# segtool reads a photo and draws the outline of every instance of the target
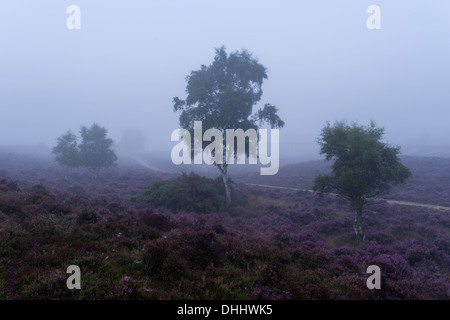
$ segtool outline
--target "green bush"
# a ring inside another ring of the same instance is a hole
[[[151,207],[165,207],[175,211],[180,211],[204,213],[218,211],[224,205],[225,199],[223,195],[225,193],[222,181],[219,179],[211,179],[192,173],[189,174],[183,173],[181,177],[170,180],[156,182],[151,184],[141,193],[132,197],[136,201],[148,203]]]

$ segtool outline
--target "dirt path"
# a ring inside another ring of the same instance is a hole
[[[148,164],[145,160],[139,157],[133,156],[128,156],[129,158],[134,160],[140,165],[148,169],[159,172],[164,172],[156,167]]]
[[[422,207],[437,210],[441,210],[450,211],[450,207],[435,205],[420,203],[406,201],[394,200],[385,199],[381,199],[379,200],[383,200],[389,203],[389,204],[402,205],[409,206]]]
[[[394,200],[380,198],[376,198],[374,199],[385,201],[390,204],[407,206],[420,207],[436,210],[439,210],[450,211],[450,207],[435,205],[406,201]],[[249,183],[244,183],[247,185],[276,189],[292,190],[305,192],[314,193],[314,191],[306,189],[297,188],[289,187],[274,186],[270,185],[257,184]],[[330,195],[332,195],[336,196],[336,194],[330,193]]]

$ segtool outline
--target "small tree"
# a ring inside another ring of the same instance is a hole
[[[78,143],[78,139],[76,135],[69,131],[57,139],[57,144],[52,151],[56,156],[55,160],[61,165],[69,167],[84,167],[97,175],[101,168],[116,166],[117,157],[112,149],[111,149],[113,142],[110,138],[107,138],[107,130],[94,123],[90,128],[82,126],[80,131],[81,139],[81,143]]]
[[[358,238],[365,240],[365,232],[362,217],[363,206],[367,198],[373,197],[389,190],[392,184],[403,183],[411,176],[410,170],[402,164],[398,158],[400,147],[392,147],[381,141],[384,134],[384,128],[377,128],[374,122],[366,127],[355,124],[348,125],[344,122],[336,122],[332,127],[328,122],[322,130],[318,141],[321,147],[320,154],[325,154],[327,161],[334,160],[331,175],[320,175],[315,178],[313,190],[319,193],[328,192],[335,192],[349,200],[354,211],[355,209],[354,231]]]
[[[267,123],[276,128],[284,127],[284,123],[277,114],[277,108],[267,103],[253,115],[253,107],[261,100],[263,79],[267,79],[266,68],[262,65],[247,51],[235,52],[228,55],[223,47],[217,49],[213,62],[208,66],[202,65],[200,70],[192,71],[190,75],[186,78],[187,82],[186,92],[187,96],[185,100],[180,100],[177,96],[173,100],[175,112],[180,112],[179,120],[181,128],[188,130],[193,137],[194,121],[203,121],[202,133],[208,129],[217,129],[221,131],[224,140],[222,145],[225,145],[225,129],[241,129],[245,131],[249,129],[258,129],[258,124]],[[226,204],[231,204],[231,193],[227,173],[228,165],[226,161],[226,151],[224,147],[223,164],[215,164],[221,172],[226,194]],[[235,157],[241,156],[235,150]],[[203,143],[202,150],[208,144]],[[245,151],[248,157],[248,147]]]
[[[82,126],[80,132],[81,138],[81,142],[78,146],[81,165],[85,167],[89,170],[97,174],[101,168],[111,167],[116,165],[117,157],[111,148],[113,144],[113,140],[107,137],[107,130],[94,123],[90,128]]]
[[[69,130],[67,132],[57,139],[57,145],[52,149],[52,153],[55,154],[55,160],[61,165],[70,168],[78,167],[80,164],[79,154],[76,135]]]

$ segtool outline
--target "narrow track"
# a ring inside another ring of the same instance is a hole
[[[390,204],[407,206],[420,207],[436,210],[450,211],[450,207],[435,205],[420,203],[407,201],[393,200],[381,198],[376,198],[374,199],[385,201]],[[248,183],[243,183],[247,185],[269,188],[278,189],[290,190],[301,191],[305,192],[314,193],[314,191],[306,189],[297,188],[289,187],[285,187],[269,185],[258,184]],[[328,195],[332,195],[336,196],[336,194],[331,193]]]

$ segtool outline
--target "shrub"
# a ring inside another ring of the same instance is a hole
[[[215,180],[203,177],[193,173],[188,174],[183,173],[181,177],[170,180],[156,182],[151,184],[141,193],[131,198],[139,202],[144,202],[153,207],[165,207],[175,211],[180,211],[204,213],[218,211],[224,205],[223,188],[223,183],[218,179]]]

